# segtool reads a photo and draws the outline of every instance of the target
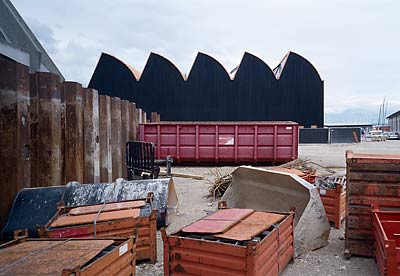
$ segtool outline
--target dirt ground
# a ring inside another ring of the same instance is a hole
[[[365,258],[351,257],[348,261],[343,257],[344,245],[344,226],[340,229],[331,228],[328,245],[320,249],[304,254],[297,258],[294,262],[289,264],[281,275],[286,276],[296,276],[301,275],[314,276],[348,275],[353,276],[374,276],[379,274],[374,261],[372,258]],[[371,153],[400,154],[400,141],[387,141],[385,142],[364,142],[360,144],[311,145],[300,145],[299,150],[299,157],[303,159],[307,159],[324,166],[329,167],[338,172],[345,172],[345,150],[352,150],[357,153]],[[206,215],[208,211],[212,211],[216,209],[216,204],[204,197],[208,194],[208,185],[206,180],[198,180],[179,178],[175,177],[174,181],[178,195],[179,201],[178,213],[172,217],[172,221],[167,229],[167,233],[172,233]],[[152,275],[159,276],[163,275],[163,249],[160,231],[158,231],[157,236],[158,263],[154,265],[145,263],[137,265],[137,275]],[[213,180],[212,170],[216,167],[173,167],[173,172],[178,172],[201,175],[208,179]],[[219,170],[228,172],[233,170],[235,167],[218,167]]]

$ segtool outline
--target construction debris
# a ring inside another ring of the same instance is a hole
[[[214,200],[221,198],[224,194],[227,189],[230,185],[232,181],[232,169],[228,172],[224,172],[221,170],[217,168],[211,170],[211,172],[214,177],[214,179],[212,180],[206,179],[209,184],[209,194],[205,196],[207,197],[205,198],[211,198]]]
[[[331,175],[333,176],[317,177],[316,178],[314,184],[317,188],[328,189],[336,189],[338,185],[341,186],[345,186],[346,184],[346,176],[344,175]]]
[[[172,172],[171,176],[173,177],[177,177],[188,178],[198,180],[204,180],[204,177],[199,175],[190,174],[184,173],[180,173]],[[167,171],[160,171],[160,175],[165,176],[167,176]]]

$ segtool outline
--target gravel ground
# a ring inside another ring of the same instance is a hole
[[[361,276],[377,276],[379,274],[374,261],[372,258],[363,258],[353,257],[347,260],[343,257],[344,245],[344,226],[340,229],[331,229],[328,245],[322,248],[302,255],[293,262],[288,265],[282,274],[284,276],[293,276],[304,275],[311,276],[315,275],[322,276],[338,275]],[[179,209],[176,215],[173,216],[171,225],[166,229],[168,233],[172,233],[206,215],[208,211],[215,210],[216,204],[205,198],[208,193],[208,183],[204,180],[198,180],[179,178],[174,178],[174,181],[178,195],[179,201]],[[330,167],[337,171],[345,171],[345,151],[349,149],[359,153],[383,153],[387,154],[392,153],[400,154],[400,141],[387,141],[385,142],[364,142],[360,144],[330,145],[300,145],[299,150],[299,156],[304,159],[308,159],[324,166]],[[137,265],[137,275],[152,275],[159,276],[163,275],[163,249],[160,231],[157,232],[157,239],[158,263],[154,265],[145,263]],[[215,167],[174,167],[172,172],[179,172],[200,175],[211,180],[213,177],[211,170]],[[234,167],[219,167],[220,170],[229,172]]]

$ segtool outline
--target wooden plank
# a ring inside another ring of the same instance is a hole
[[[99,98],[99,136],[100,164],[100,182],[112,182],[112,167],[111,148],[110,144],[111,136],[111,109],[110,96],[100,95]]]
[[[1,166],[0,173],[0,229],[4,225],[16,193],[22,188],[26,188],[30,186],[30,152],[31,148],[30,133],[29,98],[29,68],[0,55],[0,155],[0,162]]]

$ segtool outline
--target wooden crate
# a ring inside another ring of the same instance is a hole
[[[372,204],[382,207],[400,207],[400,155],[353,154],[350,150],[346,152],[347,174],[347,211],[345,237],[345,256],[357,255],[370,257],[374,257],[374,237],[372,229],[373,218],[371,208]]]
[[[38,232],[40,237],[51,238],[72,238],[113,237],[128,237],[137,234],[136,251],[136,256],[137,260],[148,260],[153,263],[157,263],[156,228],[156,210],[152,210],[151,205],[148,200],[145,205],[132,211],[135,211],[137,215],[123,218],[113,217],[117,211],[112,211],[100,213],[108,215],[108,219],[104,221],[94,222],[79,224],[71,224],[58,227],[51,226],[53,223],[66,216],[73,210],[80,208],[91,208],[103,205],[91,205],[76,207],[69,207],[61,206],[53,218],[44,226],[38,227]],[[134,201],[121,201],[116,204],[121,204],[140,201],[139,199]],[[106,205],[111,204],[115,203],[107,203]]]
[[[323,205],[329,221],[333,223],[335,228],[340,229],[343,221],[346,216],[346,186],[337,185],[335,189],[330,189],[318,188]]]
[[[4,245],[0,246],[0,275],[14,276],[21,275],[30,275],[34,276],[45,275],[58,275],[63,276],[84,275],[88,276],[113,275],[129,275],[134,276],[136,267],[135,252],[135,242],[133,237],[126,239],[31,239],[20,239],[14,244],[11,242]]]
[[[183,229],[176,233],[167,236],[165,230],[162,230],[162,236],[164,244],[164,275],[168,276],[177,275],[244,275],[248,276],[263,275],[279,275],[283,270],[289,261],[293,260],[293,255],[294,249],[293,244],[294,214],[290,213],[283,214],[283,219],[272,226],[254,238],[244,241],[240,240],[228,239],[220,237],[231,231],[241,235],[248,235],[249,228],[240,225],[254,215],[260,213],[279,214],[283,213],[276,213],[256,211],[252,210],[252,213],[247,217],[241,219],[238,223],[227,229],[221,234],[209,234],[203,233],[189,234]],[[215,223],[215,220],[209,220],[208,223]],[[207,221],[207,216],[196,223],[204,220]],[[244,210],[242,209],[227,209],[230,210]],[[257,223],[265,223],[265,220]]]
[[[375,241],[375,259],[381,276],[396,276],[400,275],[400,211],[382,211],[374,208],[373,213],[373,229]]]

